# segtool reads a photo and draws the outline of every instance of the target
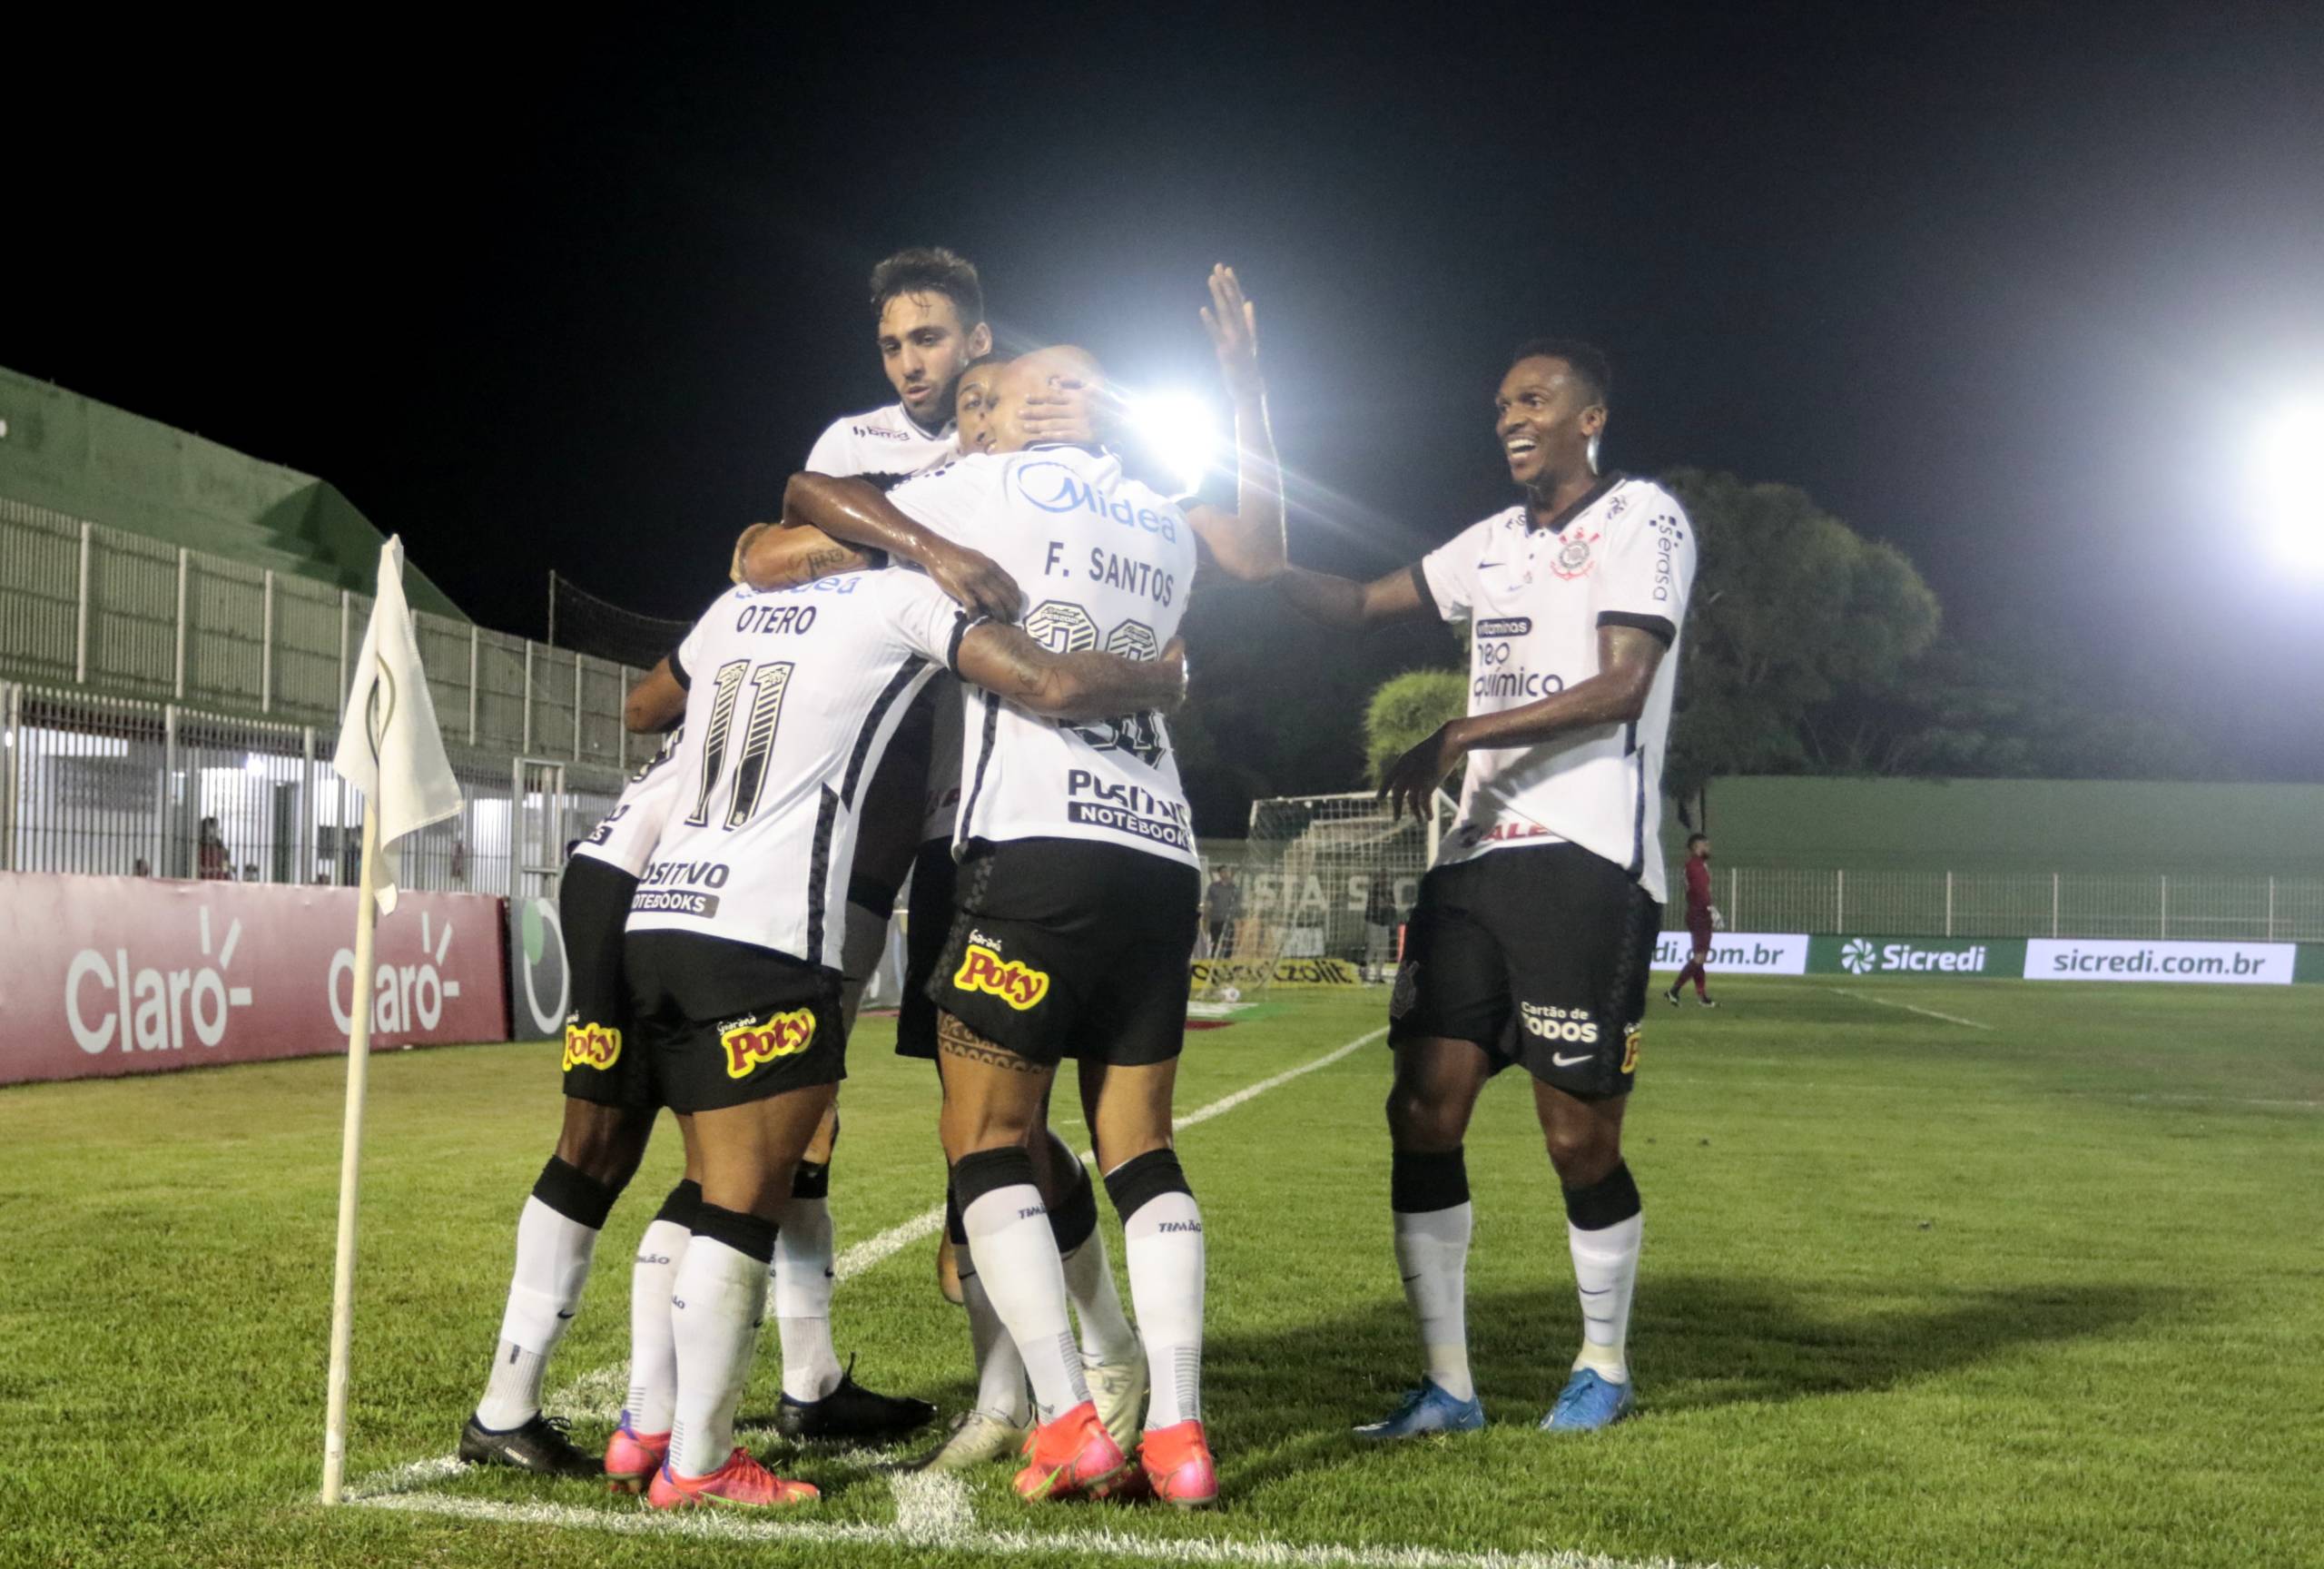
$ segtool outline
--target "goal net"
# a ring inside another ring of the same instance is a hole
[[[1405,924],[1450,805],[1440,794],[1433,824],[1394,816],[1368,793],[1273,798],[1254,803],[1243,860],[1232,868],[1240,893],[1238,913],[1197,972],[1196,1002],[1251,1001],[1281,982],[1384,982],[1393,978]],[[1218,924],[1206,907],[1206,935]]]

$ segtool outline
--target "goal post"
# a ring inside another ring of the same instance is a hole
[[[1402,934],[1452,805],[1439,794],[1430,823],[1394,817],[1387,805],[1364,793],[1281,797],[1255,801],[1236,877],[1242,887],[1241,912],[1228,945],[1227,963],[1216,966],[1209,991],[1236,986],[1246,999],[1263,993],[1299,961],[1331,962],[1333,974],[1343,965],[1366,983],[1390,981],[1400,955]]]

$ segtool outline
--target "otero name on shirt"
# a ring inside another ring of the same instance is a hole
[[[1075,824],[1098,827],[1183,849],[1191,847],[1186,822],[1187,807],[1183,801],[1161,797],[1136,784],[1106,781],[1086,770],[1075,769],[1068,772],[1068,820]]]

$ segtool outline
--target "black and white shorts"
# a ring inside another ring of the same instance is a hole
[[[1175,1060],[1183,1048],[1191,960],[1199,918],[1200,877],[1195,867],[1136,849],[1071,839],[1037,838],[972,846],[959,868],[956,916],[927,992],[933,1004],[983,1037],[1030,1061],[1052,1066],[1066,1055],[1122,1067]]]
[[[625,972],[638,1043],[664,1103],[681,1114],[738,1106],[796,1090],[837,1082],[844,1078],[844,1031],[837,975],[761,946],[692,933],[651,931],[629,934],[625,944]]]
[[[1620,866],[1576,844],[1507,848],[1429,872],[1423,881],[1391,1001],[1390,1045],[1424,1037],[1465,1040],[1482,1047],[1500,1068],[1521,1064],[1537,1080],[1588,1100],[1627,1093],[1634,1082],[1650,970],[1660,923],[1660,906]]]
[[[657,1109],[661,1104],[648,1061],[635,1044],[624,972],[624,930],[638,878],[608,862],[588,855],[571,856],[560,883],[558,914],[563,933],[571,1002],[565,1023],[562,1076],[565,1095],[615,1108]]]

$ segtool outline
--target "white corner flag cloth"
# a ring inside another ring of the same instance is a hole
[[[381,548],[375,602],[356,665],[333,765],[335,771],[358,789],[378,811],[379,863],[377,893],[379,914],[395,910],[399,875],[395,843],[416,831],[457,814],[463,801],[438,727],[402,584],[403,553],[399,536]]]

